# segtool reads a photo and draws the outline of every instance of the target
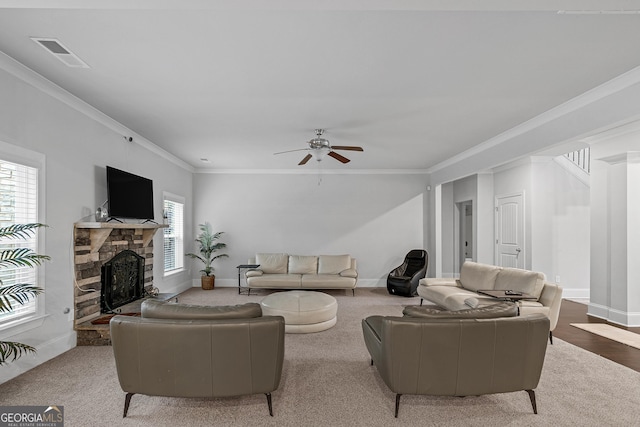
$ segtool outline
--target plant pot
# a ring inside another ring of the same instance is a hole
[[[201,276],[201,285],[203,290],[210,290],[214,289],[215,277],[215,275],[212,275],[208,276]]]

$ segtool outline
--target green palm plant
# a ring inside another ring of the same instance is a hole
[[[16,304],[21,306],[44,291],[36,285],[19,283],[5,286],[0,279],[0,314],[13,311]],[[0,250],[0,269],[10,267],[28,267],[32,268],[41,265],[43,261],[51,259],[46,255],[40,255],[27,248],[10,248]],[[14,360],[27,353],[37,351],[34,347],[22,343],[6,341],[0,341],[0,366]],[[31,223],[27,224],[16,224],[5,227],[0,227],[0,239],[24,239],[34,234],[37,229],[46,225],[39,223]]]
[[[200,255],[193,253],[185,254],[189,257],[201,261],[204,265],[204,269],[199,271],[206,276],[211,276],[214,269],[212,264],[216,259],[229,256],[226,254],[212,255],[217,251],[226,247],[226,243],[216,241],[225,233],[221,232],[212,233],[211,226],[208,222],[199,225],[200,233],[195,241],[199,244],[199,249]]]

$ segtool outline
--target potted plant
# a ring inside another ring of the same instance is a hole
[[[28,302],[30,298],[35,297],[43,291],[43,289],[31,284],[18,283],[10,285],[4,285],[0,280],[0,313],[10,312],[14,310],[14,304],[22,305]],[[35,254],[31,249],[25,248],[10,248],[0,250],[0,268],[15,267],[34,267],[40,265],[43,261],[51,259],[49,256]],[[0,341],[0,366],[5,364],[9,361],[13,361],[24,354],[30,352],[32,353],[36,351],[35,347],[17,342],[5,341]],[[30,224],[17,224],[0,228],[0,238],[4,239],[21,238],[25,238],[33,234],[37,228],[47,226],[39,223],[32,223]]]
[[[211,225],[207,222],[204,223],[199,225],[200,233],[195,241],[199,244],[199,251],[200,255],[193,253],[188,253],[187,256],[201,261],[204,265],[204,269],[200,270],[203,274],[201,278],[201,283],[202,289],[209,290],[214,288],[215,280],[215,275],[212,274],[214,269],[212,265],[213,261],[219,258],[228,257],[227,253],[213,256],[215,252],[226,247],[226,243],[218,242],[216,241],[222,236],[223,232],[219,232],[213,233],[211,230]]]

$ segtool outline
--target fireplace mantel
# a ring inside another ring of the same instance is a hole
[[[143,224],[129,223],[95,222],[79,222],[75,224],[75,228],[82,229],[90,229],[91,239],[91,253],[96,253],[114,229],[141,229],[143,233],[143,247],[147,247],[158,229],[163,228],[167,228],[168,224],[157,224],[147,223]]]
[[[102,265],[124,250],[131,250],[144,258],[144,290],[150,290],[153,286],[153,238],[157,230],[169,227],[164,224],[145,223],[89,222],[76,222],[74,226],[74,324],[77,334],[78,345],[93,345],[99,342],[101,346],[109,341],[103,335],[91,321],[97,319],[101,314],[101,275]]]

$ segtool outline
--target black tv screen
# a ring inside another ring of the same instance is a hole
[[[152,180],[108,166],[106,167],[107,175],[108,211],[109,217],[115,217],[135,219],[154,220],[153,185]]]

